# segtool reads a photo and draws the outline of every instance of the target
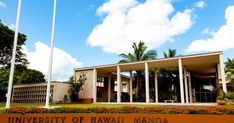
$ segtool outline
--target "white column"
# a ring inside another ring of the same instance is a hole
[[[182,67],[182,63],[181,59],[178,59],[179,73],[180,89],[181,100],[181,104],[182,103],[186,102],[184,100],[184,92],[183,79]]]
[[[129,91],[130,95],[130,101],[132,104],[133,100],[132,87],[132,71],[130,71],[130,79],[129,83],[130,89]]]
[[[227,93],[226,81],[225,76],[224,67],[223,56],[221,53],[219,56],[220,66],[221,80],[222,82],[223,92]]]
[[[97,90],[96,84],[97,80],[97,70],[95,69],[93,69],[93,103],[96,103],[97,99],[96,100]]]
[[[150,98],[149,95],[149,74],[148,63],[145,63],[145,89],[146,93],[145,91],[146,95],[146,103],[149,103]]]
[[[187,75],[187,71],[185,67],[184,68],[184,79],[185,87],[185,91],[186,103],[189,103],[188,98],[188,88]]]
[[[111,98],[111,74],[109,74],[108,79],[108,102],[110,102]]]
[[[121,75],[120,74],[121,70],[119,64],[117,67],[117,103],[120,103],[121,101],[121,84],[120,86],[121,82]]]
[[[157,69],[155,69],[155,102],[158,103],[158,82],[157,73]]]
[[[8,90],[6,96],[7,97],[6,104],[6,108],[10,108],[11,95],[12,91],[13,80],[14,72],[15,63],[16,51],[17,46],[18,34],[19,24],[20,18],[21,4],[21,0],[19,0],[18,3],[17,15],[16,20],[16,27],[14,35],[14,39],[13,50],[11,62],[10,73],[8,85]]]
[[[189,102],[192,103],[192,89],[191,78],[191,74],[192,73],[188,72],[188,79],[189,93]]]

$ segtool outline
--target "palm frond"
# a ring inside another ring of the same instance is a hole
[[[168,58],[168,57],[167,53],[163,52],[164,56],[164,58]]]
[[[118,55],[123,58],[128,59],[128,55],[124,53],[122,53]]]
[[[142,60],[149,60],[156,59],[157,55],[157,52],[154,50],[150,50],[146,52],[143,57]]]
[[[129,61],[127,60],[121,60],[117,63],[129,63]]]

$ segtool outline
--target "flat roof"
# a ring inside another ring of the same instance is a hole
[[[180,55],[175,57],[165,58],[160,58],[153,60],[140,61],[136,62],[126,63],[120,63],[103,65],[87,67],[75,68],[74,71],[84,71],[89,70],[96,69],[100,71],[107,72],[112,72],[117,70],[116,66],[120,66],[121,70],[121,71],[136,70],[143,70],[144,68],[144,63],[148,62],[149,68],[164,68],[177,67],[178,65],[178,59],[181,59],[184,66],[189,66],[188,69],[193,70],[201,70],[207,68],[212,68],[216,67],[216,64],[219,63],[219,55],[224,53],[222,51],[218,51],[216,52],[212,52],[196,54],[184,55]]]

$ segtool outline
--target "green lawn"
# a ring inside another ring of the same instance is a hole
[[[138,105],[134,104],[130,105],[132,104],[50,104],[50,106],[61,107],[79,108],[85,108],[100,107],[118,107],[127,106],[142,107],[152,106],[152,105],[136,104]],[[33,108],[42,107],[45,105],[43,104],[30,104],[22,103],[24,104],[16,103],[11,103],[11,107],[18,107]],[[0,104],[0,111],[4,110],[5,108],[5,104]]]

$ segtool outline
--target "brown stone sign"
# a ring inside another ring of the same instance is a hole
[[[96,114],[91,114],[86,113],[82,114],[68,113],[70,114],[0,114],[0,123],[234,123],[234,115],[204,115],[182,114],[138,114],[140,113],[133,114],[135,113],[127,114]]]

